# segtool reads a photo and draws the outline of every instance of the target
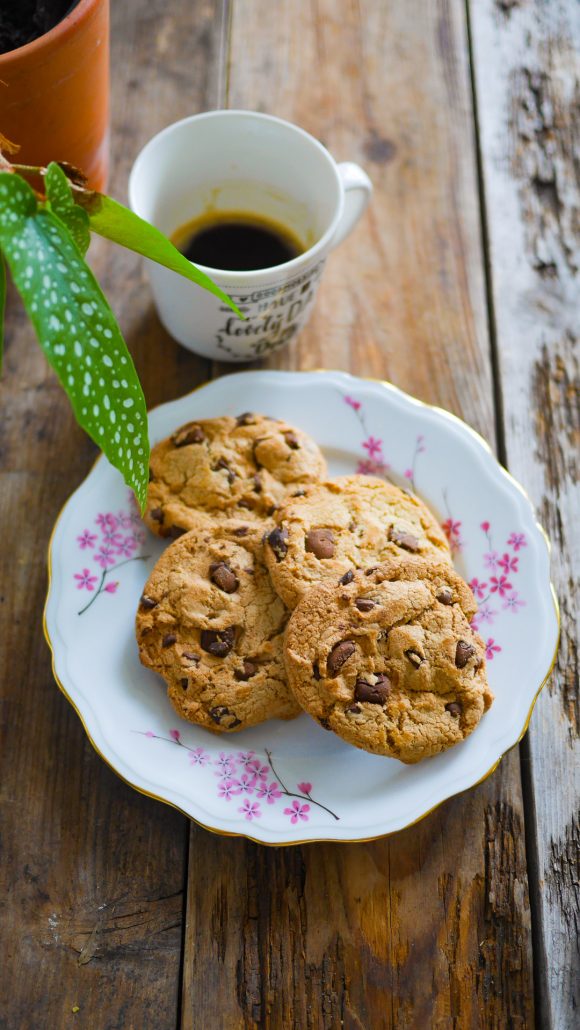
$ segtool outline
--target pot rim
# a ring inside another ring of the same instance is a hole
[[[80,22],[90,13],[91,9],[97,8],[101,3],[107,3],[107,0],[78,0],[74,7],[52,28],[41,36],[12,50],[0,54],[0,68],[10,63],[35,54],[42,50],[45,46],[65,40],[74,32]]]

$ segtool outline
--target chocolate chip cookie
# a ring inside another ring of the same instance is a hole
[[[236,731],[274,717],[289,719],[298,714],[300,709],[287,684],[283,658],[283,633],[287,619],[286,609],[274,591],[262,558],[261,534],[237,519],[209,526],[207,518],[198,515],[198,525],[167,548],[155,566],[144,589],[135,622],[141,662],[165,678],[169,697],[179,716],[217,732]]]
[[[365,571],[355,572],[349,582],[323,583],[311,589],[293,612],[286,631],[285,654],[289,681],[299,703],[325,727],[361,749],[413,763],[452,747],[471,733],[494,699],[486,679],[484,642],[469,626],[477,607],[469,587],[448,564],[410,558],[404,561],[394,559]]]
[[[276,590],[290,608],[294,607],[314,583],[327,580],[335,584],[344,575],[346,583],[356,570],[395,556],[405,558],[414,555],[440,561],[451,561],[448,544],[444,534],[431,512],[418,498],[379,478],[358,475],[340,477],[308,487],[303,495],[288,499],[274,514],[276,525],[267,537],[265,551],[266,561]]]
[[[194,421],[183,426],[153,448],[150,460],[150,479],[145,520],[150,529],[159,536],[176,538],[196,524],[196,510],[206,511],[214,517],[242,516],[259,519],[271,514],[285,498],[324,476],[326,472],[325,461],[318,447],[308,435],[285,422],[252,413],[243,413],[236,418],[226,417]]]

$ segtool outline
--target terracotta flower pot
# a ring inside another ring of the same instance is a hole
[[[70,13],[52,29],[38,39],[0,56],[0,133],[21,147],[15,161],[43,166],[51,160],[68,161],[84,171],[93,187],[100,190],[105,188],[108,172],[109,62],[109,0],[80,0]]]

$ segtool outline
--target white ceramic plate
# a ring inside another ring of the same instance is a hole
[[[305,714],[290,722],[273,721],[232,735],[216,736],[178,719],[169,705],[161,679],[139,665],[133,627],[135,610],[144,584],[164,544],[145,530],[119,474],[101,458],[61,512],[50,545],[51,580],[44,619],[57,681],[77,711],[95,748],[122,778],[142,792],[173,805],[211,830],[277,845],[324,839],[356,841],[390,833],[414,823],[445,799],[484,779],[525,732],[536,696],[552,668],[558,637],[558,610],[550,583],[548,542],[522,489],[499,465],[482,439],[455,417],[414,400],[388,384],[360,380],[338,372],[296,373],[258,371],[229,375],[150,413],[151,440],[157,441],[188,420],[254,410],[281,417],[309,432],[323,448],[332,474],[372,471],[415,489],[437,513],[449,537],[458,571],[471,583],[480,605],[476,624],[487,645],[488,670],[496,700],[472,736],[452,750],[411,767],[355,749],[319,727]]]

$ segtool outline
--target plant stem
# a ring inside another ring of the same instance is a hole
[[[326,806],[312,798],[310,794],[307,795],[289,791],[284,784],[274,767],[272,760],[271,752],[267,749],[265,749],[268,761],[273,774],[282,788],[283,793],[289,797],[293,797],[310,802],[328,813],[337,821],[339,821],[339,817],[331,810]]]
[[[151,556],[147,555],[136,555],[126,559],[109,568],[104,568],[102,573],[100,582],[97,590],[87,603],[77,614],[81,615],[89,609],[103,591],[106,578],[109,572],[113,572],[132,561],[142,560],[146,560]]]
[[[104,569],[101,575],[101,579],[97,590],[87,603],[77,614],[80,616],[90,608],[102,591],[107,571],[108,570]]]

